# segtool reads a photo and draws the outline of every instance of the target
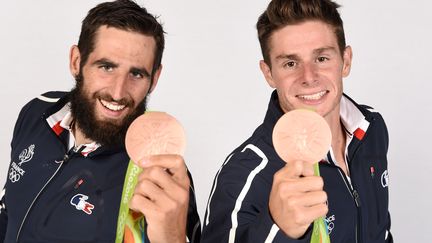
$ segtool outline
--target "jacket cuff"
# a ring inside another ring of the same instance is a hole
[[[294,243],[310,243],[311,239],[312,229],[311,225],[301,238],[297,239],[293,239],[289,237],[281,230],[279,230],[273,242],[276,243],[287,243],[285,242]]]
[[[311,238],[312,228],[313,227],[309,227],[304,236],[299,239],[293,239],[287,236],[277,225],[273,220],[271,216],[269,211],[267,209],[267,212],[263,213],[257,231],[258,234],[262,234],[267,235],[265,242],[282,243],[309,243]]]

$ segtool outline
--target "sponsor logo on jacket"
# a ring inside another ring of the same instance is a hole
[[[71,205],[75,206],[76,209],[84,212],[89,215],[92,214],[92,209],[94,209],[94,205],[86,201],[90,198],[88,196],[81,194],[76,194],[76,195],[72,197],[70,201]]]
[[[388,187],[389,179],[388,170],[385,170],[381,176],[381,183],[383,187],[383,188]]]
[[[17,182],[25,175],[25,171],[22,167],[23,164],[28,162],[32,159],[34,154],[35,147],[34,143],[27,148],[22,151],[18,157],[18,158],[20,162],[16,163],[14,160],[11,164],[11,165],[8,176],[9,180],[13,183]]]

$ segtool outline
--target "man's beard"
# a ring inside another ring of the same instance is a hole
[[[147,94],[134,110],[134,101],[129,99],[122,99],[116,101],[119,105],[125,105],[134,112],[127,114],[122,120],[112,120],[108,119],[104,120],[97,120],[95,112],[96,102],[101,102],[97,99],[101,99],[109,101],[115,101],[110,95],[105,93],[96,93],[90,96],[83,87],[84,80],[78,78],[81,74],[77,78],[77,82],[75,87],[70,91],[71,112],[75,123],[79,126],[77,127],[83,133],[85,137],[103,145],[111,147],[116,146],[124,146],[125,136],[128,128],[135,118],[136,118],[145,112],[146,106]]]

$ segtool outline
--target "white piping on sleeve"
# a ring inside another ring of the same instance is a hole
[[[246,182],[239,195],[236,201],[234,209],[231,214],[232,228],[230,229],[229,238],[229,243],[234,243],[235,241],[236,229],[238,225],[238,222],[237,215],[240,210],[243,201],[245,197],[251,186],[253,180],[258,173],[263,169],[264,169],[268,162],[268,160],[264,153],[257,147],[251,144],[248,144],[242,151],[243,153],[246,149],[250,149],[255,152],[258,156],[262,158],[262,160],[260,164],[253,170],[251,172],[247,178]]]
[[[4,199],[3,198],[5,194],[5,189],[6,191],[5,187],[1,192],[0,195],[0,199]],[[1,209],[6,209],[6,207],[4,203],[4,201],[0,206],[0,215],[1,213]]]
[[[209,224],[210,208],[210,203],[217,186],[218,178],[219,175],[222,169],[231,158],[234,154],[234,153],[230,155],[223,164],[218,171],[216,175],[214,183],[214,187],[212,191],[211,192],[207,205],[207,213],[205,221],[205,225],[207,225]]]
[[[60,98],[51,98],[40,95],[41,96],[36,97],[39,99],[46,102],[53,103],[57,102],[59,99]]]
[[[274,239],[278,231],[279,231],[279,227],[275,224],[273,224],[269,234],[266,239],[264,243],[269,243],[273,242]]]

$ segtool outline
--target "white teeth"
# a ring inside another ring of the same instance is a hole
[[[307,95],[300,95],[297,97],[307,100],[317,100],[319,99],[326,94],[327,91],[322,91],[320,92],[315,94]]]
[[[123,105],[119,105],[115,103],[111,103],[104,100],[102,100],[100,99],[101,104],[108,109],[115,111],[118,111],[123,109],[127,106]]]

